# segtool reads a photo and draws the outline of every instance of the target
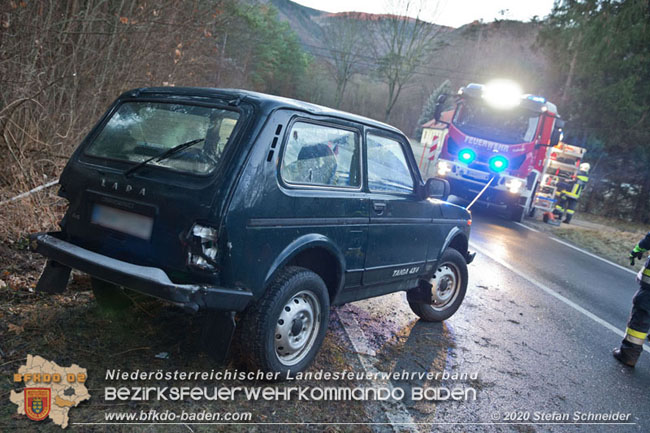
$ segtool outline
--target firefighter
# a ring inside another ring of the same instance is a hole
[[[588,181],[588,173],[590,169],[590,163],[583,163],[579,166],[580,170],[574,181],[564,184],[560,192],[559,191],[560,198],[555,207],[554,213],[560,220],[565,213],[566,214],[564,223],[569,224],[575,212],[578,200]]]
[[[619,348],[614,350],[613,355],[617,360],[627,366],[634,367],[643,349],[643,345],[647,337],[650,326],[650,257],[648,257],[643,268],[637,275],[637,280],[640,286],[633,299],[633,305],[628,322],[625,336]],[[634,265],[635,259],[641,259],[644,253],[650,249],[650,232],[634,247],[629,256],[631,265]]]

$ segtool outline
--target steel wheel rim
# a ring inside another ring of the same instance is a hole
[[[429,281],[432,285],[432,303],[431,305],[434,310],[440,311],[444,310],[455,301],[460,291],[461,279],[460,269],[454,264],[449,262],[443,264],[436,270],[435,277]]]
[[[298,293],[289,299],[283,306],[277,321],[273,337],[276,357],[284,365],[289,366],[297,364],[305,358],[315,343],[320,328],[321,310],[320,303],[313,293],[305,290]]]

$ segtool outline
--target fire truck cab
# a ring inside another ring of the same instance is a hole
[[[485,85],[472,83],[460,89],[455,98],[455,106],[445,141],[436,166],[436,175],[449,181],[452,194],[462,199],[470,201],[489,184],[478,202],[488,206],[497,206],[506,210],[512,220],[520,221],[525,214],[533,211],[533,199],[549,156],[549,149],[559,143],[564,122],[560,118],[556,106],[543,97],[529,94],[523,94],[516,84],[505,80],[498,80]],[[447,96],[442,95],[437,104],[435,118],[439,120]]]

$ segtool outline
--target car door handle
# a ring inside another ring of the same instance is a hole
[[[379,214],[383,213],[386,207],[386,203],[384,202],[374,202],[373,204],[373,208],[375,212]]]

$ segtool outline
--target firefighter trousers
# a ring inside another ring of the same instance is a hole
[[[622,346],[632,347],[642,345],[645,341],[648,335],[650,328],[650,258],[644,267],[639,273],[639,280],[640,286],[633,299],[633,304],[627,326],[626,335]]]
[[[650,329],[650,284],[641,283],[640,287],[633,298],[633,304],[629,320],[628,321],[628,328],[642,334],[647,334]]]
[[[566,215],[565,220],[567,223],[571,221],[573,215],[577,207],[578,199],[570,197],[560,198],[557,203],[555,207],[555,213],[560,219],[564,214]]]

